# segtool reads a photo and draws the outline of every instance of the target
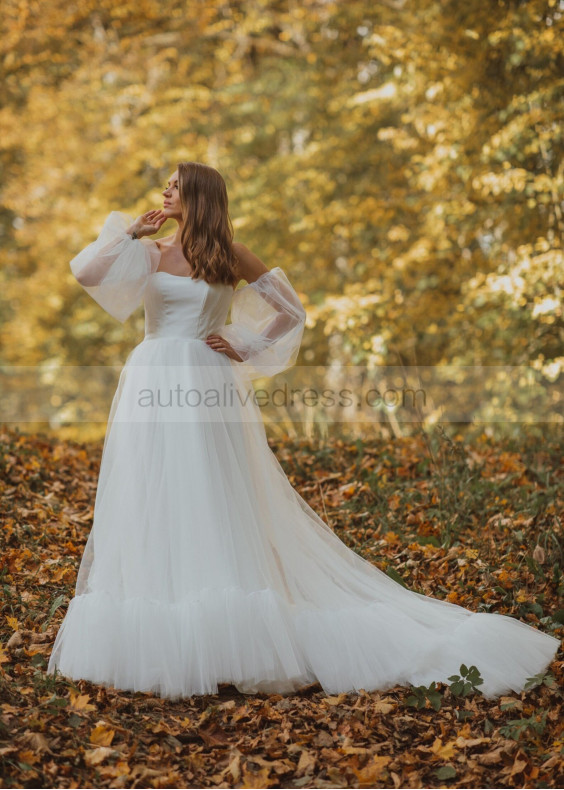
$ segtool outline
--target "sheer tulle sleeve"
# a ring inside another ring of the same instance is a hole
[[[159,264],[160,252],[155,242],[147,238],[134,240],[125,232],[135,219],[122,212],[114,211],[109,214],[97,239],[86,247],[71,260],[70,265],[72,273],[88,294],[109,313],[123,323],[141,303],[150,274],[156,270]]]
[[[231,323],[224,326],[219,334],[227,340],[243,360],[234,362],[251,380],[263,376],[272,376],[292,366],[296,361],[305,326],[306,312],[299,298],[282,269],[276,267],[260,275],[258,279],[235,291],[231,306]]]

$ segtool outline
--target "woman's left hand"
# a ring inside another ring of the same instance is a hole
[[[236,361],[243,361],[242,359],[232,347],[229,342],[219,335],[215,334],[211,334],[206,338],[205,342],[214,350],[225,354]]]

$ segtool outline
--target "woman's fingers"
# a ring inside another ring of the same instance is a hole
[[[240,362],[242,362],[242,358],[235,352],[230,343],[220,336],[216,335],[209,335],[205,341],[208,345],[213,350],[226,354],[230,358]]]
[[[217,335],[210,335],[206,338],[206,342],[213,347],[217,347],[221,346],[225,343],[224,339]]]
[[[166,217],[161,209],[154,209],[156,210],[151,210],[147,212],[142,215],[142,219],[150,223],[151,223],[162,216],[166,219]]]
[[[233,350],[230,345],[222,336],[216,335],[209,335],[205,341],[213,350],[220,351],[224,353],[228,353]]]

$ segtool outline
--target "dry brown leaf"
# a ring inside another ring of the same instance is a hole
[[[238,750],[234,750],[231,754],[228,766],[224,770],[222,773],[222,777],[225,779],[226,774],[230,773],[233,784],[238,784],[241,774],[241,754]]]
[[[227,734],[218,723],[213,722],[207,726],[202,726],[198,728],[197,732],[207,746],[225,745],[231,742]]]
[[[496,764],[502,761],[504,753],[506,753],[504,747],[498,747],[498,748],[480,755],[476,755],[475,758],[480,765],[486,766]]]
[[[84,753],[84,760],[87,766],[94,766],[99,764],[110,756],[114,751],[113,749],[105,746],[100,746],[96,748],[87,750]]]
[[[491,742],[491,738],[487,737],[473,738],[475,739],[461,737],[459,736],[455,741],[455,745],[459,748],[469,748],[486,743]]]
[[[561,762],[564,767],[564,756],[558,754],[554,754],[545,761],[543,762],[541,767],[543,771],[550,770]]]
[[[162,776],[162,772],[158,770],[152,769],[144,765],[136,765],[131,770],[130,775],[138,778],[137,786],[139,782],[145,779],[152,779],[157,777]]]
[[[374,701],[371,706],[371,711],[382,714],[386,714],[390,712],[395,709],[397,705],[396,701],[391,698],[383,698],[383,699]]]
[[[532,556],[534,561],[540,564],[544,564],[545,560],[545,551],[541,546],[537,544],[534,549]]]
[[[371,749],[364,747],[342,746],[338,750],[341,754],[350,755],[362,755],[371,753]]]
[[[322,730],[317,733],[314,739],[315,744],[321,747],[325,747],[329,748],[333,746],[334,742],[333,738],[327,730]]]
[[[521,700],[515,697],[509,696],[501,696],[498,701],[499,706],[511,706],[511,710],[523,710],[523,704]]]
[[[107,779],[118,778],[124,776],[128,776],[130,772],[130,768],[127,762],[123,761],[118,761],[115,765],[99,766],[97,770],[102,777]],[[98,747],[102,749],[106,747]]]
[[[304,775],[313,773],[314,767],[315,769],[316,758],[314,754],[305,749],[301,749],[300,756],[296,770],[296,776],[300,777]]]
[[[322,703],[331,706],[335,706],[343,704],[347,697],[347,693],[343,693],[336,696],[328,696],[322,699]]]
[[[390,775],[394,784],[394,786],[395,790],[397,790],[401,787],[402,783],[401,778],[399,774],[393,771],[390,771]]]
[[[6,644],[6,649],[10,651],[14,649],[22,646],[24,642],[23,641],[22,635],[20,631],[15,631],[12,635]]]
[[[526,769],[528,765],[528,761],[526,757],[522,753],[518,753],[511,768],[509,775],[512,777],[522,772]]]
[[[18,739],[20,743],[24,744],[29,748],[35,752],[41,753],[46,752],[51,754],[53,753],[45,736],[40,733],[34,732],[26,732]]]

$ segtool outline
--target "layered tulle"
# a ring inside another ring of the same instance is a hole
[[[156,272],[160,259],[160,252],[155,242],[147,238],[133,240],[126,232],[133,222],[133,218],[123,212],[112,211],[107,217],[98,238],[76,255],[70,262],[71,271],[90,296],[111,315],[123,323],[141,303],[151,273]]]
[[[278,266],[259,276],[256,280],[237,290],[234,295],[231,306],[231,323],[222,328],[220,333],[241,356],[244,374],[251,380],[264,376],[272,376],[286,369],[295,363],[299,350],[305,326],[306,313],[296,293],[282,269]]]
[[[47,671],[57,668],[66,676],[137,691],[151,691],[170,698],[217,692],[219,682],[232,682],[243,692],[290,692],[318,680],[327,693],[447,680],[464,663],[477,665],[484,679],[483,692],[489,696],[522,689],[527,679],[547,667],[559,642],[511,617],[471,612],[455,605],[408,591],[347,547],[294,489],[269,447],[256,404],[251,400],[240,406],[240,419],[199,421],[165,418],[166,409],[153,412],[151,419],[130,420],[130,394],[146,383],[147,371],[153,369],[152,386],[169,389],[173,370],[181,371],[186,388],[212,388],[226,381],[240,390],[242,386],[229,362],[210,365],[213,352],[199,340],[164,339],[144,341],[131,353],[112,406],[95,503],[95,521],[80,566],[76,590],[55,643]]]
[[[469,614],[440,638],[434,628],[424,629],[410,617],[393,611],[388,604],[375,603],[340,609],[297,607],[271,588],[249,592],[237,587],[205,588],[179,601],[167,603],[144,597],[116,598],[105,592],[83,594],[72,599],[47,671],[57,665],[63,675],[134,691],[151,691],[164,697],[177,698],[217,692],[219,683],[233,683],[243,693],[290,693],[317,681],[327,693],[385,689],[398,684],[427,685],[458,673],[461,663],[477,664],[486,678],[482,690],[487,697],[522,689],[528,677],[549,662],[553,652],[542,639],[533,640],[528,633],[519,634],[513,619],[491,614]],[[527,643],[526,654],[520,650]]]

